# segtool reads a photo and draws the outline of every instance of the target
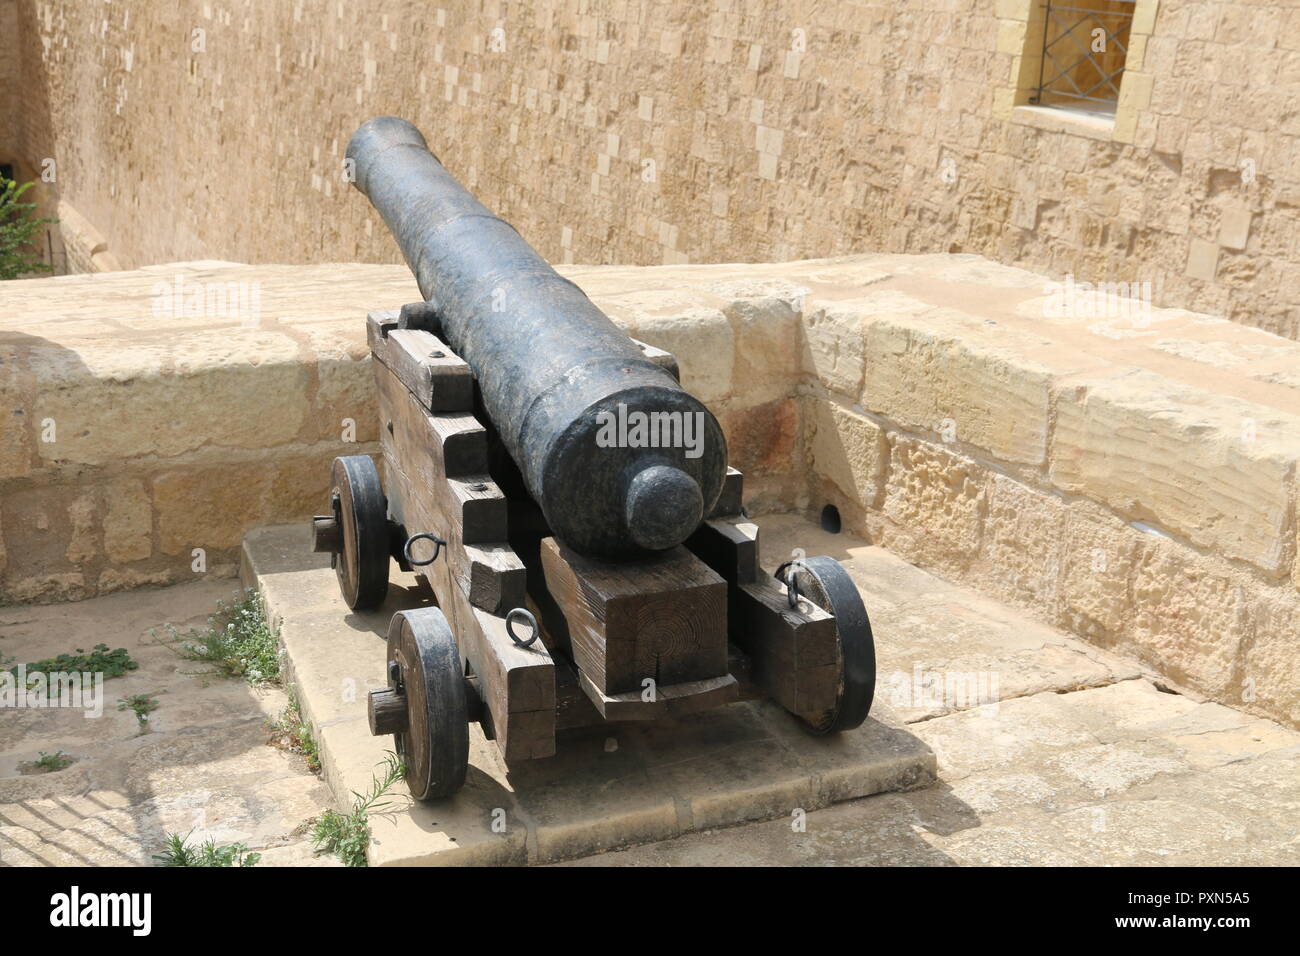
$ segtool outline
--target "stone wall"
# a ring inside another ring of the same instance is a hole
[[[746,473],[746,505],[754,511],[837,508],[847,526],[908,560],[1023,607],[1090,642],[1134,655],[1169,684],[1294,724],[1300,723],[1300,525],[1300,344],[1203,314],[1158,309],[968,256],[874,256],[767,266],[567,267],[564,271],[632,335],[677,355],[686,385],[713,408],[726,430],[731,462]],[[362,315],[412,299],[416,288],[404,267],[349,265],[285,267],[190,263],[92,277],[29,280],[0,288],[0,293],[0,511],[0,597],[17,601],[53,600],[234,570],[241,535],[258,524],[303,519],[322,505],[333,456],[375,451],[376,413]]]
[[[399,113],[420,124],[449,168],[554,261],[655,263],[779,260],[859,251],[970,252],[1079,280],[1148,282],[1157,303],[1207,311],[1291,337],[1300,336],[1300,71],[1300,11],[1278,1],[1140,0],[1118,118],[1111,124],[1028,106],[1039,5],[1031,0],[882,0],[875,2],[552,0],[510,4],[486,0],[311,0],[94,4],[71,0],[0,0],[0,17],[17,3],[23,109],[15,147],[29,168],[56,157],[59,182],[42,187],[81,213],[124,266],[215,256],[251,262],[396,261],[395,248],[364,201],[342,182],[343,148],[358,123],[378,113]]]
[[[242,534],[264,523],[305,518],[325,507],[331,460],[337,455],[378,453],[378,414],[365,331],[365,312],[419,299],[406,267],[351,265],[276,268],[195,261],[94,276],[27,280],[0,285],[0,601],[33,602],[78,599],[125,588],[189,581],[196,575],[235,573]],[[707,346],[715,362],[705,367],[691,363],[686,382],[716,411],[733,442],[733,460],[748,471],[755,507],[778,508],[797,498],[806,478],[797,457],[798,404],[793,395],[796,369],[794,313],[783,304],[779,322],[745,322],[741,300],[711,299],[709,307],[681,309],[671,290],[649,294],[653,314],[638,311],[637,331],[649,340],[688,352]],[[765,338],[780,335],[779,359],[767,365],[733,357],[740,351],[766,355]],[[616,314],[627,312],[620,293],[599,301]]]

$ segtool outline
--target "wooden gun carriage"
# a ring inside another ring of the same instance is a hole
[[[386,596],[390,559],[427,580],[437,606],[397,612],[388,626],[387,688],[370,692],[369,719],[374,735],[394,734],[412,795],[424,801],[454,794],[466,780],[470,722],[477,722],[508,764],[554,755],[558,731],[603,723],[671,719],[743,699],[771,698],[819,735],[852,729],[867,718],[875,682],[874,646],[866,610],[848,574],[830,557],[798,558],[769,575],[759,566],[758,529],[742,511],[742,474],[725,466],[725,446],[712,487],[708,467],[660,449],[561,449],[581,466],[564,474],[552,455],[545,466],[565,480],[546,486],[521,434],[526,429],[501,408],[518,378],[528,387],[529,350],[495,351],[463,330],[466,324],[505,320],[484,315],[483,301],[457,302],[467,275],[484,271],[461,242],[430,266],[428,227],[414,240],[402,218],[413,199],[385,196],[414,176],[390,160],[395,153],[445,176],[413,127],[384,117],[363,126],[348,149],[369,172],[358,183],[389,221],[429,300],[369,315],[367,326],[379,401],[385,482],[370,456],[337,458],[331,473],[330,513],[313,518],[314,548],[330,553],[344,599],[354,609],[377,607]],[[609,339],[615,360],[599,355],[599,375],[643,377],[657,401],[682,402],[674,356],[598,326],[593,335]],[[549,285],[529,292],[511,321],[525,326],[529,308],[553,295],[566,299],[564,313],[594,309],[578,289],[530,260],[525,270]],[[563,366],[560,396],[594,387]],[[554,498],[580,502],[591,498],[595,516],[558,511]],[[446,221],[489,218],[456,194],[457,212]],[[448,340],[456,336],[476,351],[477,363],[458,355]],[[628,470],[657,482],[641,498]],[[517,239],[502,231],[489,247],[493,256]],[[601,511],[601,495],[612,495],[624,512]],[[460,285],[438,285],[450,274]]]

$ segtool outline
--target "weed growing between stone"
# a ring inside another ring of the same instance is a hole
[[[139,667],[138,662],[132,659],[125,648],[109,649],[107,645],[101,643],[94,646],[90,653],[80,647],[73,653],[64,653],[27,664],[25,669],[30,683],[36,674],[77,673],[102,673],[105,679],[120,676]],[[17,680],[17,668],[9,668]]]
[[[178,834],[170,834],[163,852],[152,856],[157,866],[168,867],[237,867],[242,868],[255,866],[261,859],[261,853],[249,853],[246,845],[240,843],[218,846],[211,838],[195,848],[188,845],[190,833],[183,837]]]
[[[52,753],[40,751],[37,759],[20,765],[19,769],[21,773],[28,775],[57,772],[62,770],[74,763],[76,758],[59,750]]]
[[[278,749],[302,755],[311,773],[319,773],[321,769],[318,745],[313,736],[310,727],[301,715],[296,689],[291,685],[288,690],[288,704],[280,714],[268,722],[268,729],[274,734],[269,742]]]
[[[328,810],[316,819],[312,832],[313,847],[317,854],[326,853],[334,854],[346,865],[352,867],[367,867],[366,851],[372,839],[368,819],[370,812],[387,805],[386,797],[390,789],[405,773],[404,764],[391,752],[386,755],[382,773],[373,776],[371,789],[364,795],[353,790],[354,806],[350,813]]]
[[[151,694],[137,694],[118,699],[118,711],[130,710],[135,714],[141,733],[147,733],[150,728],[150,714],[160,706],[155,696]]]
[[[210,665],[215,675],[231,678],[241,678],[253,686],[280,683],[280,662],[278,642],[266,618],[260,595],[254,589],[247,589],[241,599],[232,603],[221,602],[204,629],[192,628],[183,634],[171,625],[167,625],[168,638],[160,643],[175,649],[185,658]]]

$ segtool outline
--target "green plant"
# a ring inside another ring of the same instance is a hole
[[[366,852],[372,840],[368,821],[369,813],[388,804],[386,798],[390,788],[405,774],[405,768],[396,755],[390,752],[385,757],[382,774],[373,776],[371,789],[365,795],[353,790],[354,806],[348,814],[328,809],[315,821],[312,831],[313,848],[317,854],[328,853],[336,855],[346,866],[363,867],[367,865]]]
[[[152,856],[157,865],[165,867],[253,867],[261,860],[261,853],[250,853],[246,845],[240,843],[218,846],[211,838],[196,848],[187,845],[192,831],[183,838],[178,834],[170,834],[163,852]]]
[[[149,728],[149,715],[160,706],[156,698],[150,694],[133,694],[118,700],[118,711],[130,709],[135,715],[139,726],[142,733],[147,732]]]
[[[0,177],[0,280],[15,279],[30,273],[48,271],[51,267],[32,254],[36,237],[43,225],[55,223],[56,219],[32,217],[36,204],[21,201],[23,195],[33,185],[31,181],[20,186],[14,181]]]
[[[52,753],[40,751],[37,759],[27,763],[23,767],[28,773],[49,773],[61,771],[75,762],[75,758],[59,750]]]
[[[288,704],[278,716],[268,721],[268,727],[273,733],[270,743],[279,749],[302,755],[305,759],[309,770],[314,773],[320,773],[319,746],[315,740],[310,727],[302,717],[296,690],[291,686],[288,692]]]
[[[182,657],[211,665],[213,672],[224,677],[240,677],[252,685],[280,683],[280,663],[278,642],[266,618],[261,598],[255,590],[247,589],[240,600],[231,603],[221,602],[203,630],[192,628],[183,634],[171,625],[167,626],[169,638],[164,644],[176,648]]]
[[[125,648],[109,649],[107,644],[96,644],[90,653],[78,647],[75,653],[62,653],[56,656],[29,663],[25,667],[31,681],[35,671],[46,674],[64,672],[103,673],[105,678],[117,677],[138,668],[138,663],[132,659]],[[11,668],[12,672],[17,676],[17,668]]]

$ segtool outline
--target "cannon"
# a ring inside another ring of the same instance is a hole
[[[486,413],[555,534],[581,552],[616,555],[633,550],[662,550],[684,542],[719,496],[726,467],[725,438],[714,416],[661,366],[649,360],[575,284],[561,277],[511,226],[490,213],[448,174],[411,123],[383,116],[365,123],[352,138],[347,149],[357,188],[369,198],[391,230],[430,307],[421,310],[426,322],[466,361],[475,376]],[[682,441],[631,452],[597,440],[612,415],[615,421],[648,416],[658,423],[699,425],[702,440],[689,449]]]
[[[766,574],[759,564],[758,529],[743,512],[743,475],[728,465],[724,433],[710,410],[681,387],[675,357],[626,335],[572,282],[560,276],[510,225],[489,212],[439,163],[414,125],[384,116],[361,125],[346,149],[356,185],[380,213],[416,278],[423,301],[368,313],[367,328],[379,401],[384,480],[369,455],[338,457],[330,474],[329,512],[312,518],[313,548],[330,556],[344,600],[354,610],[374,609],[385,601],[392,562],[427,582],[433,603],[393,614],[387,629],[386,686],[368,694],[371,733],[394,736],[412,795],[424,801],[451,796],[466,780],[471,722],[498,747],[506,763],[552,756],[564,730],[605,723],[688,718],[696,712],[749,699],[772,699],[817,735],[852,730],[868,717],[875,686],[875,647],[867,611],[847,572],[831,557],[799,557]]]

